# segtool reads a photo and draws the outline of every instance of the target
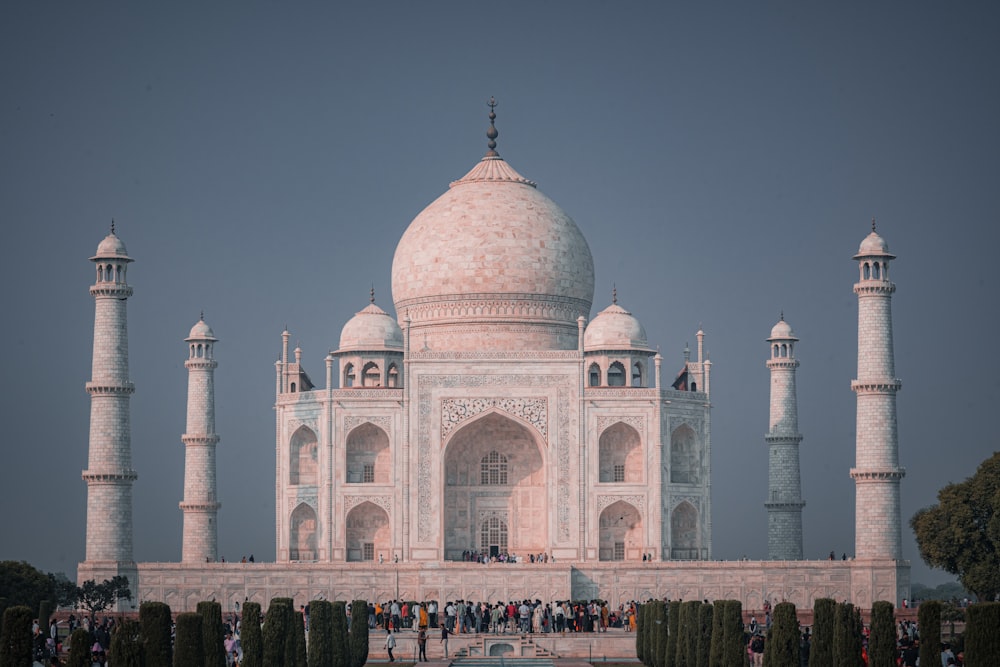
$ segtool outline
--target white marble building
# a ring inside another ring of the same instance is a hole
[[[698,357],[672,369],[664,387],[660,356],[647,340],[642,324],[616,300],[589,321],[594,293],[594,264],[586,239],[567,214],[496,154],[492,140],[487,155],[414,219],[397,246],[391,273],[395,318],[372,301],[344,325],[338,347],[307,373],[303,350],[288,351],[289,331],[283,333],[283,354],[276,366],[276,485],[277,561],[456,561],[467,551],[578,560],[711,559],[709,362],[703,357],[703,332],[698,332]]]

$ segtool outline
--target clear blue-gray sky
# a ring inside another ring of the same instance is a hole
[[[389,278],[394,247],[411,219],[484,154],[488,96],[498,97],[499,153],[574,217],[589,241],[596,263],[595,314],[610,302],[612,286],[661,348],[668,377],[681,366],[683,348],[702,324],[712,359],[714,554],[722,559],[766,557],[767,335],[782,310],[802,341],[797,348],[806,555],[853,552],[854,454],[856,336],[855,253],[874,215],[894,254],[896,366],[904,385],[898,400],[904,519],[934,500],[939,486],[964,479],[1000,445],[989,414],[999,402],[997,221],[1000,210],[1000,12],[995,3],[579,2],[126,3],[6,2],[0,9],[0,213],[5,241],[0,414],[3,447],[1,559],[24,559],[45,570],[72,573],[84,555],[85,487],[92,319],[90,256],[114,219],[131,255],[129,317],[134,468],[135,557],[143,562],[180,559],[186,336],[202,309],[218,336],[217,401],[221,552],[229,559],[274,557],[274,363],[286,323],[314,378],[322,378],[323,358],[374,284],[378,304],[392,311]],[[903,551],[914,563],[914,581],[934,584],[949,578],[922,565],[908,527]]]

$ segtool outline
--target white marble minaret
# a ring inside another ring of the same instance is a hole
[[[901,542],[900,480],[906,472],[898,466],[898,440],[896,410],[896,394],[902,383],[895,377],[891,307],[891,297],[896,287],[889,279],[889,262],[896,257],[889,253],[887,243],[876,233],[873,219],[872,232],[864,239],[855,258],[859,263],[860,281],[853,286],[858,298],[858,356],[857,379],[851,383],[857,398],[856,437],[856,467],[850,471],[856,487],[855,553],[857,558],[902,559]]]
[[[182,438],[186,450],[185,463],[184,498],[179,505],[183,513],[183,533],[182,562],[192,563],[218,560],[217,515],[221,505],[217,499],[216,449],[219,438],[215,433],[214,374],[217,363],[214,358],[214,345],[218,340],[202,316],[185,340],[189,346],[189,359],[184,363],[188,371],[188,387],[186,431]]]
[[[92,379],[85,385],[91,401],[88,465],[81,475],[87,487],[86,559],[78,568],[78,580],[94,579],[99,582],[116,575],[134,572],[133,545],[132,486],[137,477],[131,465],[130,399],[135,387],[129,379],[129,363],[126,304],[133,291],[126,281],[127,266],[133,261],[128,255],[124,244],[117,236],[112,222],[111,232],[98,246],[96,254],[90,258],[96,268],[96,283],[89,288],[95,302]]]
[[[802,508],[799,456],[799,447],[802,437],[798,431],[796,381],[796,369],[800,365],[794,354],[794,345],[798,340],[783,316],[772,329],[769,339],[771,355],[766,364],[771,373],[769,430],[765,438],[769,451],[769,478],[768,499],[765,504],[768,514],[768,558],[772,560],[799,560],[803,559]]]

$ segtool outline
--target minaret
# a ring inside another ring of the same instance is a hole
[[[858,298],[858,356],[857,379],[851,383],[857,398],[856,437],[856,467],[850,471],[856,486],[855,552],[856,558],[902,559],[901,540],[900,481],[906,471],[898,466],[898,438],[896,412],[896,394],[902,383],[895,377],[891,307],[891,297],[896,287],[889,279],[889,262],[896,257],[889,253],[886,242],[876,233],[874,218],[871,232],[861,244],[858,254],[853,257],[859,262],[860,280],[853,286]]]
[[[214,345],[218,340],[202,316],[185,340],[189,347],[189,359],[184,363],[188,371],[188,386],[186,431],[182,438],[185,448],[184,500],[179,504],[184,516],[183,530],[182,562],[189,563],[216,561],[218,556],[217,512],[221,505],[217,500],[216,447],[219,439],[215,431],[214,386],[214,371],[217,366],[214,356]]]
[[[123,242],[116,236],[113,221],[110,234],[99,244],[96,254],[90,258],[96,269],[96,283],[89,288],[95,302],[92,378],[85,386],[91,400],[88,465],[81,475],[87,486],[86,558],[78,567],[78,580],[94,579],[99,582],[118,574],[127,574],[134,580],[132,494],[132,485],[138,476],[132,468],[130,424],[130,397],[135,390],[129,374],[126,302],[134,291],[126,282],[127,266],[132,262]]]
[[[799,454],[799,445],[802,439],[798,430],[796,384],[796,369],[800,365],[794,355],[794,345],[798,340],[783,316],[773,328],[769,339],[771,355],[766,364],[771,376],[769,430],[765,438],[769,451],[769,476],[768,499],[765,505],[768,515],[768,558],[772,560],[799,560],[803,559],[802,509]]]

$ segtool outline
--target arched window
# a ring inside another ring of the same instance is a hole
[[[632,380],[631,387],[642,387],[643,383],[642,366],[640,362],[635,362],[632,367]]]
[[[880,263],[876,262],[872,266],[872,277],[877,280],[880,279]]]
[[[786,344],[781,344],[781,354],[780,356],[784,358],[788,356],[788,349]]]
[[[296,383],[294,382],[293,381],[290,385],[290,391],[291,393],[295,393],[296,391]]]
[[[621,387],[625,386],[625,370],[623,366],[620,362],[613,362],[608,370],[608,386],[613,387]]]
[[[868,280],[871,276],[871,271],[870,266],[866,261],[863,265],[863,278]]]
[[[589,369],[589,386],[594,387],[600,386],[600,366],[596,363],[592,363]]]
[[[364,366],[362,374],[362,384],[366,387],[381,387],[381,373],[377,364],[373,362],[369,362]]]
[[[481,485],[495,485],[506,486],[508,483],[508,462],[506,457],[493,450],[482,459],[481,464]]]
[[[355,380],[355,372],[353,364],[348,363],[344,370],[343,387],[346,388],[350,388],[354,386]]]
[[[598,478],[600,483],[634,483],[641,482],[643,478],[643,454],[640,435],[635,428],[619,421],[601,433],[598,444],[599,468]]]
[[[480,532],[480,547],[483,552],[492,556],[507,551],[508,545],[508,528],[506,523],[498,517],[493,516],[487,518],[482,522]]]
[[[289,452],[289,485],[317,485],[318,470],[317,452],[317,436],[309,427],[301,426],[293,435],[290,441]]]
[[[697,383],[692,381],[690,384],[691,389],[689,390],[693,392],[698,392],[697,386]]]
[[[388,387],[392,388],[396,388],[400,386],[399,381],[399,372],[397,366],[394,364],[390,364],[388,371]]]
[[[103,282],[104,278],[104,273],[103,266],[98,264],[97,269],[97,278],[98,282]]]
[[[694,431],[688,425],[682,425],[675,430],[671,436],[670,473],[670,483],[697,484],[701,482],[701,469],[700,454],[697,437]]]
[[[779,355],[779,348],[778,344],[774,344],[773,349],[773,357],[777,358]]]

